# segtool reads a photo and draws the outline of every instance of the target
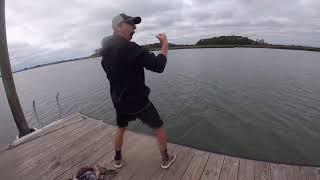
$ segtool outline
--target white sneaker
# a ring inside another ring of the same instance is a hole
[[[114,163],[115,168],[121,168],[123,164],[122,165],[122,160],[115,160],[115,157],[112,157],[112,159]]]
[[[166,169],[170,167],[172,163],[176,160],[176,155],[169,155],[169,157],[168,161],[162,161],[161,164],[161,168]]]

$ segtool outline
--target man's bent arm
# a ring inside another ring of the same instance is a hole
[[[161,52],[159,53],[163,54],[167,59],[168,47],[168,42],[162,44]]]
[[[145,50],[144,53],[142,53],[140,57],[143,67],[144,67],[149,70],[155,72],[162,73],[164,70],[166,65],[167,59],[165,55],[161,53],[159,53],[156,57],[154,53],[150,52],[147,50]]]

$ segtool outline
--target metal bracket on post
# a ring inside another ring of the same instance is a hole
[[[35,100],[33,100],[33,108],[35,116],[37,120],[38,124],[40,127],[40,128],[44,126],[43,125],[39,118],[37,113],[35,104]]]
[[[61,111],[61,107],[59,101],[59,92],[57,92],[56,99],[59,113],[59,119],[61,119],[61,115],[62,115]]]

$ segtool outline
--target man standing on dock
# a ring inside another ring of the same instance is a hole
[[[114,17],[112,21],[113,35],[106,37],[102,40],[102,51],[101,49],[102,60],[101,64],[105,72],[110,83],[110,91],[112,100],[116,111],[118,128],[115,137],[115,149],[114,164],[116,168],[122,167],[122,156],[121,151],[123,143],[123,138],[128,122],[136,119],[136,117],[153,129],[157,137],[157,139],[162,158],[161,167],[165,169],[169,167],[176,159],[176,155],[169,155],[167,152],[167,143],[166,134],[163,125],[163,121],[161,120],[157,110],[154,105],[150,102],[148,97],[150,90],[145,84],[144,68],[151,71],[161,73],[163,72],[167,61],[168,43],[166,35],[162,32],[156,36],[159,40],[162,46],[161,52],[157,56],[134,42],[130,42],[137,26],[135,25],[141,23],[141,17],[132,17],[122,13]]]

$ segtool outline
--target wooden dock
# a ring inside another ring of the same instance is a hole
[[[0,152],[0,179],[7,180],[36,180],[67,179],[71,177],[79,167],[96,164],[109,169],[115,169],[112,164],[113,148],[113,136],[116,128],[112,126],[78,113],[76,113],[43,128],[37,132],[26,136],[14,142],[11,147]],[[124,167],[117,171],[116,175],[109,176],[108,179],[119,179],[123,180],[132,179],[140,180],[145,179],[194,179],[217,180],[320,180],[320,174],[316,167],[305,167],[280,164],[237,158],[198,150],[191,148],[169,143],[169,151],[177,154],[177,158],[175,162],[167,171],[160,168],[160,154],[154,137],[149,136],[127,131],[125,135],[125,141],[123,150],[124,162]]]

